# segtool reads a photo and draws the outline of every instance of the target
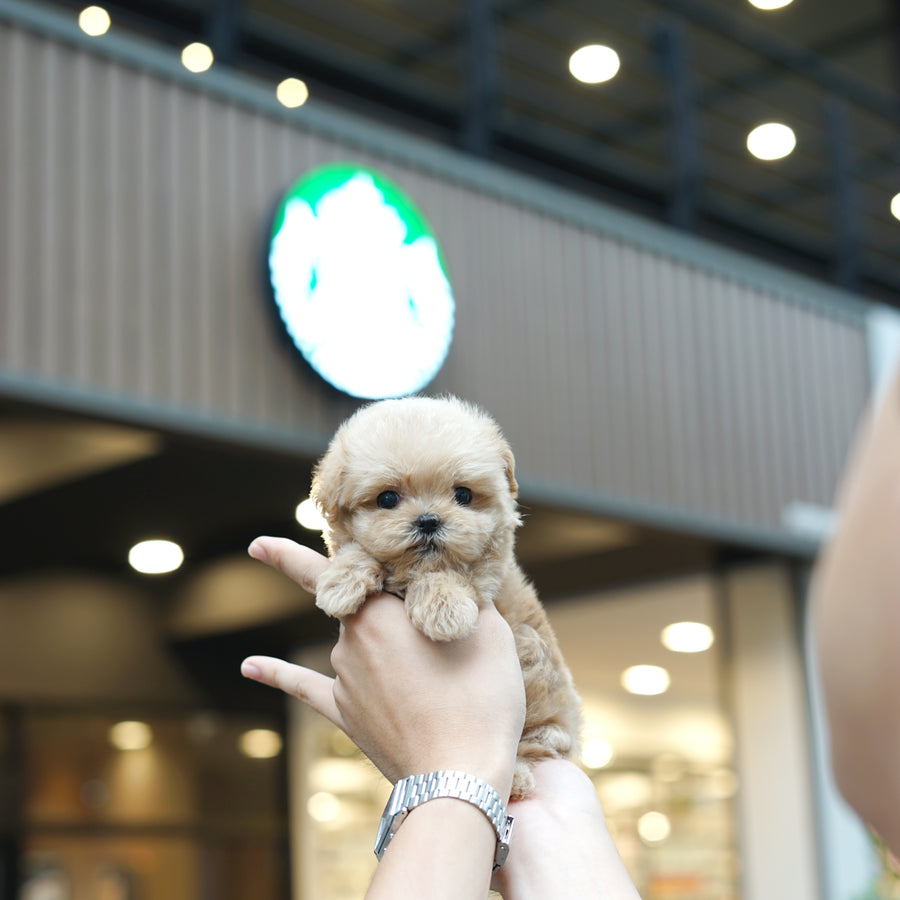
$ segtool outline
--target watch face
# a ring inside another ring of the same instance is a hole
[[[341,162],[316,169],[295,183],[279,205],[273,226],[269,255],[270,276],[275,300],[289,336],[311,366],[332,385],[352,396],[370,399],[401,396],[421,390],[437,374],[446,357],[452,339],[455,305],[442,253],[426,220],[399,188],[376,171]]]

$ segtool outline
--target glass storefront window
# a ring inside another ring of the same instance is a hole
[[[594,781],[616,844],[643,900],[731,900],[738,896],[735,795],[737,790],[732,729],[722,701],[721,645],[713,579],[697,577],[582,598],[550,607],[549,614],[585,704],[585,747],[581,763]],[[663,630],[682,621],[707,626],[713,644],[698,652],[676,652],[663,645]],[[626,672],[637,666],[661,668],[667,677],[647,687],[660,693],[631,693],[625,686]]]
[[[283,726],[255,718],[198,712],[145,716],[132,710],[126,715],[28,711],[23,717],[25,783],[22,831],[23,861],[21,900],[89,900],[193,900],[197,897],[282,899],[287,892],[286,794],[282,751]]]

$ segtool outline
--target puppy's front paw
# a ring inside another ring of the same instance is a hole
[[[478,608],[476,603],[464,590],[464,583],[441,572],[420,577],[409,585],[406,596],[407,615],[414,626],[433,641],[450,641],[464,638],[471,633],[477,620]]]
[[[330,616],[341,617],[355,613],[362,605],[368,595],[378,589],[379,585],[368,570],[355,568],[334,563],[319,577],[316,595],[316,605]]]
[[[511,788],[510,799],[517,800],[525,798],[529,796],[533,793],[535,786],[535,781],[531,769],[531,765],[522,759],[517,759]]]

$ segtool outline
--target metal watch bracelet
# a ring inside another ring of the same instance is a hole
[[[453,798],[463,800],[475,806],[485,814],[491,823],[497,836],[497,847],[494,859],[493,871],[501,867],[507,858],[514,822],[513,818],[506,815],[506,806],[499,794],[486,782],[481,779],[463,772],[448,770],[439,770],[402,779],[396,783],[383,813],[377,833],[374,851],[380,861],[394,835],[411,810],[427,801],[440,798]]]

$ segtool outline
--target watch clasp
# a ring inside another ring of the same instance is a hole
[[[514,817],[507,816],[505,825],[502,836],[498,840],[493,867],[493,871],[497,871],[505,862],[509,853],[510,845],[514,824]]]
[[[408,807],[403,807],[391,816],[387,815],[383,816],[378,827],[374,849],[376,857],[380,861],[389,843],[394,836],[396,831],[405,819],[410,811]]]

